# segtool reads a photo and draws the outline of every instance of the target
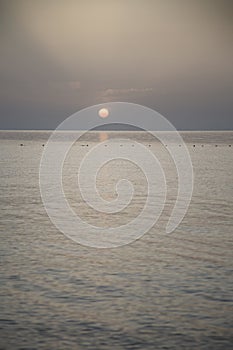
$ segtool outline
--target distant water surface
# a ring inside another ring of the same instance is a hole
[[[0,307],[1,349],[168,349],[232,349],[233,339],[233,261],[232,257],[233,239],[233,132],[181,132],[189,150],[194,168],[194,188],[193,197],[187,214],[178,228],[170,235],[164,234],[164,228],[168,220],[177,192],[175,168],[164,147],[145,132],[88,132],[73,147],[64,164],[64,191],[70,204],[77,213],[90,223],[101,226],[116,226],[130,220],[140,212],[146,197],[145,176],[129,162],[118,160],[106,166],[100,173],[96,184],[103,198],[110,200],[115,196],[115,185],[120,177],[129,178],[135,186],[135,199],[123,214],[99,214],[85,205],[77,189],[76,178],[78,165],[86,153],[99,142],[119,138],[141,142],[159,157],[167,178],[168,188],[167,204],[157,224],[142,238],[129,245],[114,249],[96,249],[82,246],[70,240],[57,230],[50,221],[42,204],[39,187],[39,169],[40,159],[50,132],[40,131],[31,132],[27,131],[0,131],[1,219],[1,303]]]

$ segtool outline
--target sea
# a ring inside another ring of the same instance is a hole
[[[114,159],[101,168],[96,179],[96,186],[101,196],[109,202],[116,198],[116,183],[121,178],[128,179],[134,186],[132,203],[122,211],[115,213],[99,212],[88,206],[78,188],[77,175],[81,162],[91,150],[102,142],[109,142],[102,152],[110,152],[111,146],[119,140],[122,151],[136,141],[155,154],[163,168],[167,183],[166,204],[158,220],[143,236],[127,244],[113,248],[98,248],[82,244],[71,239],[61,232],[50,219],[41,197],[39,182],[40,161],[50,136],[51,131],[0,131],[0,231],[1,235],[0,342],[0,350],[73,349],[159,349],[177,349],[224,350],[233,348],[233,137],[233,131],[191,132],[180,132],[185,144],[176,145],[181,148],[186,146],[191,158],[194,176],[191,202],[183,219],[175,230],[168,234],[165,229],[177,196],[177,177],[175,165],[164,145],[148,132],[136,131],[94,131],[84,133],[72,146],[64,162],[62,185],[66,198],[75,213],[91,225],[108,228],[126,224],[139,214],[143,207],[147,196],[147,175],[132,162],[125,159]],[[87,238],[89,234],[87,229],[83,234]]]

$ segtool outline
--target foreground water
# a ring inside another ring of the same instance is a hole
[[[193,197],[187,214],[178,228],[170,235],[165,235],[163,229],[169,217],[176,193],[175,170],[167,155],[159,144],[143,133],[128,133],[100,132],[86,135],[73,148],[64,165],[64,190],[74,210],[90,223],[101,226],[116,226],[132,219],[141,210],[146,194],[144,177],[131,163],[119,160],[106,166],[99,175],[97,186],[105,199],[114,199],[114,187],[121,174],[131,180],[135,186],[135,196],[133,204],[121,215],[98,214],[86,207],[76,189],[75,175],[80,161],[89,149],[101,140],[130,137],[142,143],[160,157],[168,182],[167,205],[159,221],[145,236],[129,245],[113,249],[96,249],[82,246],[70,240],[57,230],[50,221],[42,204],[39,187],[39,163],[49,132],[1,132],[0,170],[1,182],[1,308],[0,313],[1,349],[232,349],[233,305],[232,253],[233,241],[232,231],[233,223],[233,133],[184,133],[183,135],[191,155],[195,176]]]

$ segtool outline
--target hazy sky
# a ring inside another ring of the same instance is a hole
[[[233,129],[233,0],[65,0],[0,0],[0,30],[1,46],[0,79],[0,129],[51,129],[71,114],[85,107],[95,104],[114,101],[124,101],[138,103],[155,109],[167,118],[179,129]]]

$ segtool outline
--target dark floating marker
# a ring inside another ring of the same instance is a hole
[[[195,147],[195,145],[192,146]]]
[[[203,143],[201,146],[202,147],[204,147]]]
[[[107,147],[107,144],[103,145],[106,147]]]
[[[218,147],[218,145],[215,145],[215,147]]]
[[[229,144],[229,147],[231,147],[231,144]]]
[[[21,142],[20,146],[24,146]]]
[[[147,145],[150,147],[151,147],[151,144]]]
[[[46,145],[42,144],[42,148],[43,147]]]

